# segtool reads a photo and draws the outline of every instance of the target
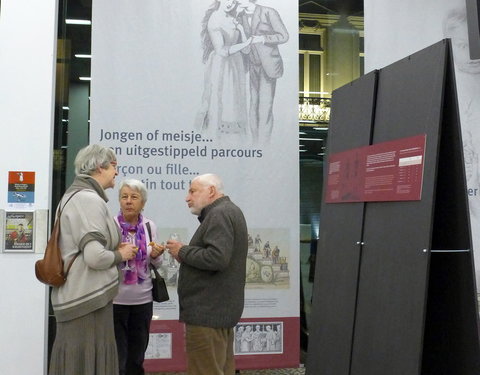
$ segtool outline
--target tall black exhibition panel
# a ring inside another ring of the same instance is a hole
[[[315,302],[321,295],[322,307],[313,317],[314,321],[326,321],[330,324],[318,324],[314,323],[309,325],[309,353],[316,353],[307,357],[312,368],[325,368],[325,374],[348,374],[351,350],[350,340],[353,333],[360,254],[359,242],[361,238],[364,209],[365,203],[347,203],[343,205],[323,205],[321,212],[322,233],[319,238],[317,257],[323,260],[316,263],[315,281],[313,298]],[[373,72],[336,91],[332,107],[328,149],[337,152],[346,149],[369,145],[374,105],[377,73]],[[348,103],[349,109],[345,111],[342,103]],[[335,139],[342,139],[342,143],[336,142]]]
[[[480,354],[475,283],[460,127],[449,41],[444,40],[376,72],[376,83],[372,89],[372,124],[360,138],[374,144],[420,135],[426,136],[421,200],[322,204],[322,217],[315,278],[312,320],[317,326],[310,331],[307,370],[308,375],[461,375],[480,374]],[[359,146],[350,142],[357,118],[350,118],[352,103],[366,100],[358,96],[355,83],[334,92],[329,154]],[[346,211],[349,205],[362,206],[362,212]],[[356,231],[350,238],[331,234],[345,230],[347,234]],[[358,243],[356,251],[347,252],[348,244],[353,247],[352,242]],[[337,133],[335,126],[344,129]]]

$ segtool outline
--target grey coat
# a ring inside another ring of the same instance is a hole
[[[120,241],[120,235],[117,226],[109,212],[104,191],[94,179],[88,176],[82,175],[76,177],[75,181],[65,194],[61,203],[62,207],[70,195],[76,190],[82,190],[72,198],[64,208],[61,217],[61,231],[59,242],[65,267],[75,254],[80,251],[79,255],[73,263],[65,284],[57,288],[52,289],[51,299],[56,318],[58,322],[68,321],[85,315],[105,306],[112,301],[118,292],[119,274],[116,265],[122,261],[121,256],[116,249]],[[84,251],[87,244],[96,240],[97,246],[89,251]]]
[[[248,238],[247,225],[242,211],[227,196],[223,196],[204,208],[199,217],[200,225],[188,245],[183,246],[180,250],[179,255],[182,260],[178,286],[180,310],[180,320],[188,324],[216,328],[231,328],[237,324],[242,314],[244,305],[244,294],[246,267],[246,260],[248,249]]]

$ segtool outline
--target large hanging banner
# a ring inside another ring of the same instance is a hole
[[[420,2],[413,0],[408,0],[401,2],[388,2],[381,0],[365,0],[365,10],[366,58],[366,71],[382,67],[430,45],[444,38],[451,38],[455,69],[455,74],[461,123],[467,181],[467,193],[469,197],[469,203],[476,272],[477,289],[480,288],[480,129],[480,59],[474,60],[470,59],[466,8],[466,0],[425,0]]]
[[[298,138],[298,4],[292,1],[264,0],[255,1],[167,0],[93,0],[92,66],[90,142],[107,145],[117,151],[119,180],[138,177],[147,185],[149,195],[144,214],[157,224],[159,243],[175,235],[187,244],[198,225],[196,217],[190,214],[185,199],[190,180],[198,174],[217,173],[224,181],[226,194],[243,209],[248,224],[250,240],[246,274],[246,295],[244,315],[236,328],[235,352],[237,368],[297,367],[299,362],[299,185]],[[171,301],[155,305],[146,365],[147,372],[185,370],[183,326],[178,320],[178,297],[175,289],[179,264],[165,253],[161,270],[170,288]],[[113,190],[109,204],[113,212],[118,212],[117,190]]]

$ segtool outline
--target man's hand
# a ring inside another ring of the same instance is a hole
[[[168,240],[166,246],[167,249],[171,256],[172,256],[179,262],[181,262],[179,255],[180,248],[184,245],[182,242],[173,240]]]

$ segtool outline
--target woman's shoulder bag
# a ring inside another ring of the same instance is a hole
[[[152,286],[152,297],[155,302],[164,302],[169,300],[169,296],[167,287],[165,281],[158,271],[154,265],[150,261],[149,265],[151,270]],[[146,221],[146,226],[150,237],[150,241],[152,241],[152,236],[150,223]]]
[[[53,287],[59,287],[65,283],[69,271],[75,259],[76,259],[80,252],[77,253],[69,263],[66,271],[64,273],[64,263],[58,241],[60,233],[60,220],[61,214],[66,205],[73,196],[81,190],[78,190],[71,194],[67,201],[59,211],[58,215],[55,221],[53,229],[47,244],[43,259],[39,260],[35,263],[35,273],[38,280],[43,283]]]

